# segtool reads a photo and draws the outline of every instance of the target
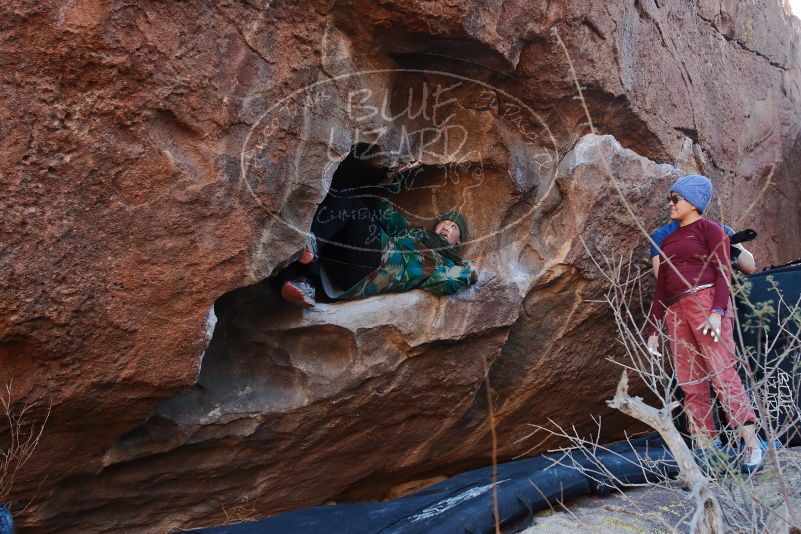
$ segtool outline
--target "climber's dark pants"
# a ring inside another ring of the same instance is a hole
[[[333,186],[317,210],[310,231],[316,236],[318,247],[318,261],[305,265],[295,262],[279,274],[277,281],[280,284],[301,275],[310,279],[318,289],[318,295],[322,295],[319,272],[320,266],[324,268],[330,280],[342,290],[346,290],[353,286],[375,270],[380,264],[382,253],[380,228],[375,207],[376,201],[377,188],[358,187],[353,188],[343,187],[335,190]]]

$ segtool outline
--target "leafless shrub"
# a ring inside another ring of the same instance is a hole
[[[33,417],[40,403],[25,403],[18,407],[14,405],[12,394],[12,380],[5,385],[5,390],[0,396],[0,408],[2,408],[3,423],[0,423],[0,503],[4,503],[11,510],[11,504],[9,500],[17,476],[32,457],[40,441],[50,414],[51,406],[47,407],[44,417]],[[28,503],[18,511],[23,511],[28,507]]]
[[[780,306],[750,302],[746,285],[735,280],[732,288],[748,311],[748,324],[735,326],[739,348],[736,359],[745,376],[744,386],[751,394],[759,428],[766,438],[768,463],[765,475],[745,476],[739,472],[739,460],[730,461],[725,453],[710,458],[703,470],[676,429],[671,413],[680,405],[675,401],[678,386],[667,350],[671,340],[662,332],[660,340],[662,349],[658,354],[648,352],[645,334],[643,278],[650,277],[650,268],[643,272],[629,259],[596,258],[589,254],[609,284],[605,300],[613,315],[623,356],[609,359],[625,370],[614,397],[608,404],[640,420],[660,432],[680,468],[679,480],[688,487],[695,501],[695,510],[689,520],[691,532],[721,532],[725,529],[741,532],[799,532],[798,502],[794,501],[801,485],[801,464],[796,455],[774,448],[775,439],[798,430],[801,417],[798,407],[799,384],[795,377],[799,370],[801,311],[801,302],[786,303],[778,287],[774,286]],[[599,450],[600,422],[598,418],[599,433],[593,438],[582,437],[573,429],[567,430],[555,425],[549,427],[535,426],[535,432],[545,432],[568,442],[574,454],[561,457],[567,464],[582,470],[593,479],[616,488],[627,485],[617,479],[597,461],[578,464],[575,460],[577,451],[591,461]],[[601,153],[604,177],[613,187],[632,222],[650,245],[654,243],[627,197],[625,190]],[[596,133],[571,57],[556,27],[551,32],[563,52],[585,114],[588,132]],[[773,185],[774,165],[763,187],[746,210],[739,214],[736,225],[746,218]],[[628,375],[647,389],[652,406],[628,394]],[[742,331],[751,327],[760,334],[756,346],[745,346]],[[690,286],[669,258],[663,258],[663,268],[669,268]],[[735,442],[735,429],[723,425],[722,432]],[[647,458],[641,458],[643,469],[653,469]],[[662,477],[658,483],[670,487],[673,483]]]
[[[706,533],[730,531],[739,532],[780,532],[799,527],[798,509],[801,484],[801,456],[773,446],[778,439],[798,429],[801,413],[798,408],[798,380],[794,378],[801,352],[801,308],[798,303],[786,303],[778,287],[774,285],[780,307],[750,302],[746,286],[734,287],[747,311],[750,323],[742,328],[757,328],[761,334],[756,347],[744,346],[742,333],[738,327],[740,345],[736,358],[745,375],[744,385],[751,394],[759,426],[767,440],[767,459],[762,474],[746,475],[740,472],[741,453],[736,449],[711,454],[703,461],[698,461],[675,425],[673,414],[680,405],[675,398],[679,390],[667,349],[671,341],[665,334],[660,335],[663,349],[659,355],[648,352],[644,330],[648,310],[642,309],[643,281],[651,272],[638,270],[630,258],[623,259],[602,258],[598,265],[607,279],[608,289],[605,299],[615,321],[620,354],[609,359],[624,370],[614,396],[608,404],[658,431],[669,448],[680,471],[677,483],[664,476],[664,469],[647,458],[639,458],[648,485],[657,484],[687,497],[681,488],[687,488],[695,504],[693,514],[686,518],[691,532]],[[579,469],[596,482],[617,489],[631,486],[627,481],[618,479],[598,461],[592,461],[603,446],[599,445],[601,422],[597,419],[598,433],[591,437],[580,436],[574,428],[569,430],[552,424],[548,427],[535,426],[535,432],[544,432],[567,441],[572,454],[563,456],[561,463]],[[648,392],[648,403],[628,393],[630,375]],[[734,429],[722,423],[722,430],[735,445],[740,441]],[[576,463],[577,453],[591,462]]]

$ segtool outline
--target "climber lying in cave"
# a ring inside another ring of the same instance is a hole
[[[332,300],[362,298],[381,293],[406,291],[418,288],[440,295],[448,295],[477,282],[477,275],[471,261],[462,259],[456,249],[468,239],[468,227],[465,218],[456,211],[448,211],[435,218],[433,231],[412,224],[384,197],[405,177],[420,165],[414,162],[393,172],[367,174],[372,183],[365,184],[364,174],[360,177],[361,183],[356,187],[352,179],[344,188],[336,173],[329,193],[317,209],[306,246],[297,261],[279,274],[277,281],[282,298],[299,307],[306,308],[313,306],[319,293]],[[377,169],[378,158],[367,157],[373,170]]]

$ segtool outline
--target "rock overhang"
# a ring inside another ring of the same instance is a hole
[[[383,298],[361,304],[385,307],[400,320],[423,322],[429,332],[407,347],[400,342],[414,334],[395,325],[361,322],[359,305],[343,308],[343,322],[362,325],[361,333],[329,319],[336,329],[304,317],[302,330],[353,341],[347,350],[372,355],[370,378],[339,393],[331,385],[347,366],[336,360],[314,378],[314,355],[271,348],[285,370],[287,383],[320,388],[319,397],[286,393],[282,413],[206,420],[189,440],[164,438],[170,431],[152,432],[160,446],[116,454],[157,407],[193,385],[210,361],[203,357],[208,309],[217,298],[267,277],[302,247],[302,234],[328,185],[326,124],[335,128],[336,160],[355,142],[353,123],[338,104],[309,130],[287,128],[285,138],[260,149],[274,159],[252,184],[266,211],[241,189],[239,156],[245,134],[269,105],[300,85],[359,69],[358,47],[383,46],[371,69],[452,67],[464,76],[465,62],[441,57],[470,41],[468,60],[493,62],[495,70],[520,74],[517,79],[477,75],[526,100],[560,136],[540,146],[562,158],[576,141],[590,153],[609,142],[591,142],[563,54],[548,31],[555,26],[573,57],[596,126],[646,157],[711,174],[731,211],[744,208],[762,187],[765,170],[776,162],[797,163],[798,72],[784,57],[798,43],[764,40],[779,11],[752,17],[749,41],[748,5],[717,21],[703,5],[697,14],[681,5],[591,5],[584,20],[567,5],[562,13],[520,2],[490,12],[467,1],[442,10],[429,3],[404,6],[352,3],[362,24],[342,24],[348,17],[292,6],[265,12],[243,3],[205,12],[152,5],[110,10],[101,1],[80,16],[42,3],[18,20],[37,25],[27,44],[16,41],[40,69],[21,72],[18,101],[30,120],[13,125],[32,136],[9,136],[12,171],[22,176],[5,192],[15,205],[33,207],[72,228],[70,249],[29,211],[30,227],[17,233],[14,218],[9,236],[27,236],[35,249],[11,242],[13,297],[7,301],[0,368],[12,370],[28,392],[52,391],[57,409],[51,424],[53,447],[44,442],[43,454],[52,459],[52,505],[31,507],[31,523],[60,529],[71,509],[102,522],[107,510],[127,510],[144,484],[153,496],[132,521],[142,526],[154,517],[172,517],[172,524],[186,524],[179,511],[159,507],[155,497],[181,491],[153,482],[159,478],[188,481],[203,474],[243,471],[223,450],[237,451],[265,475],[242,491],[258,496],[289,471],[269,457],[305,441],[258,439],[298,431],[319,437],[304,468],[331,473],[324,456],[340,454],[340,476],[353,495],[369,496],[378,483],[369,473],[409,477],[434,461],[453,465],[485,458],[478,353],[487,357],[501,408],[501,431],[511,436],[521,420],[547,413],[578,419],[583,413],[558,406],[560,370],[579,384],[583,372],[606,377],[594,338],[603,314],[583,301],[597,293],[592,264],[576,236],[603,221],[603,232],[588,232],[591,252],[643,246],[631,223],[604,204],[613,197],[598,161],[566,162],[553,188],[550,172],[537,176],[529,165],[540,156],[508,130],[494,133],[487,109],[460,110],[478,134],[488,179],[478,190],[477,220],[482,231],[521,221],[471,249],[485,270],[478,289],[447,302],[413,292],[406,305],[442,309],[495,327],[487,329],[455,320],[437,341],[431,313],[410,316]],[[660,169],[616,150],[606,153],[652,229],[662,217],[653,200],[669,180]],[[782,174],[783,199],[761,222],[771,229],[759,257],[778,256],[781,243],[801,242],[783,218],[797,206],[797,175]],[[369,454],[361,467],[360,442],[376,436],[395,442],[380,465]],[[339,485],[301,496],[276,493],[280,506],[303,505],[345,490]],[[56,270],[47,249],[72,259],[82,274],[49,283]],[[214,503],[235,500],[235,483],[228,482],[198,515],[221,516]],[[391,25],[427,35],[420,46],[392,42]],[[770,95],[753,106],[747,128],[738,127],[740,103],[755,94]],[[703,63],[712,57],[740,84],[720,84]],[[421,422],[404,425],[408,440],[374,414],[395,411],[385,422],[414,421],[418,410]],[[109,431],[85,440],[88,413]],[[79,57],[100,39],[109,48],[85,61]],[[381,340],[393,337],[394,366],[379,367],[390,352]],[[342,90],[392,87],[389,78]],[[60,21],[58,43],[47,29],[50,20]],[[349,438],[328,427],[333,420],[353,434]],[[583,388],[580,394],[601,401],[600,393]],[[774,119],[782,126],[772,134],[764,127]],[[403,389],[426,404],[413,404],[401,393]],[[21,492],[37,487],[36,471]],[[220,461],[207,471],[201,467],[219,454]],[[55,103],[56,121],[42,111]],[[688,145],[690,156],[672,161]],[[187,464],[184,475],[167,470]],[[60,84],[82,90],[53,91]],[[295,151],[299,138],[309,150]],[[177,19],[187,31],[173,31]],[[262,514],[276,510],[262,502]],[[100,489],[118,487],[117,496]],[[266,406],[255,402],[237,409]]]

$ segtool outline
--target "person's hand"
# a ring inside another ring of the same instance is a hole
[[[658,357],[662,355],[658,350],[659,339],[657,335],[650,335],[647,341],[648,351],[651,355],[653,355]]]
[[[394,177],[402,174],[411,170],[413,170],[421,166],[423,164],[420,162],[415,160],[401,166],[397,168],[392,168],[390,172],[389,171],[389,176]]]
[[[711,312],[704,323],[697,328],[697,330],[702,330],[702,335],[711,335],[715,343],[720,341],[721,325],[721,315],[715,312]]]
[[[422,165],[422,163],[418,161],[413,161],[400,167],[401,168],[392,169],[388,172],[383,180],[384,184],[390,184],[394,182],[401,175],[409,171],[416,169]]]
[[[423,164],[419,161],[413,161],[399,168],[396,172],[397,174],[401,174],[408,171],[415,169],[421,166]]]

